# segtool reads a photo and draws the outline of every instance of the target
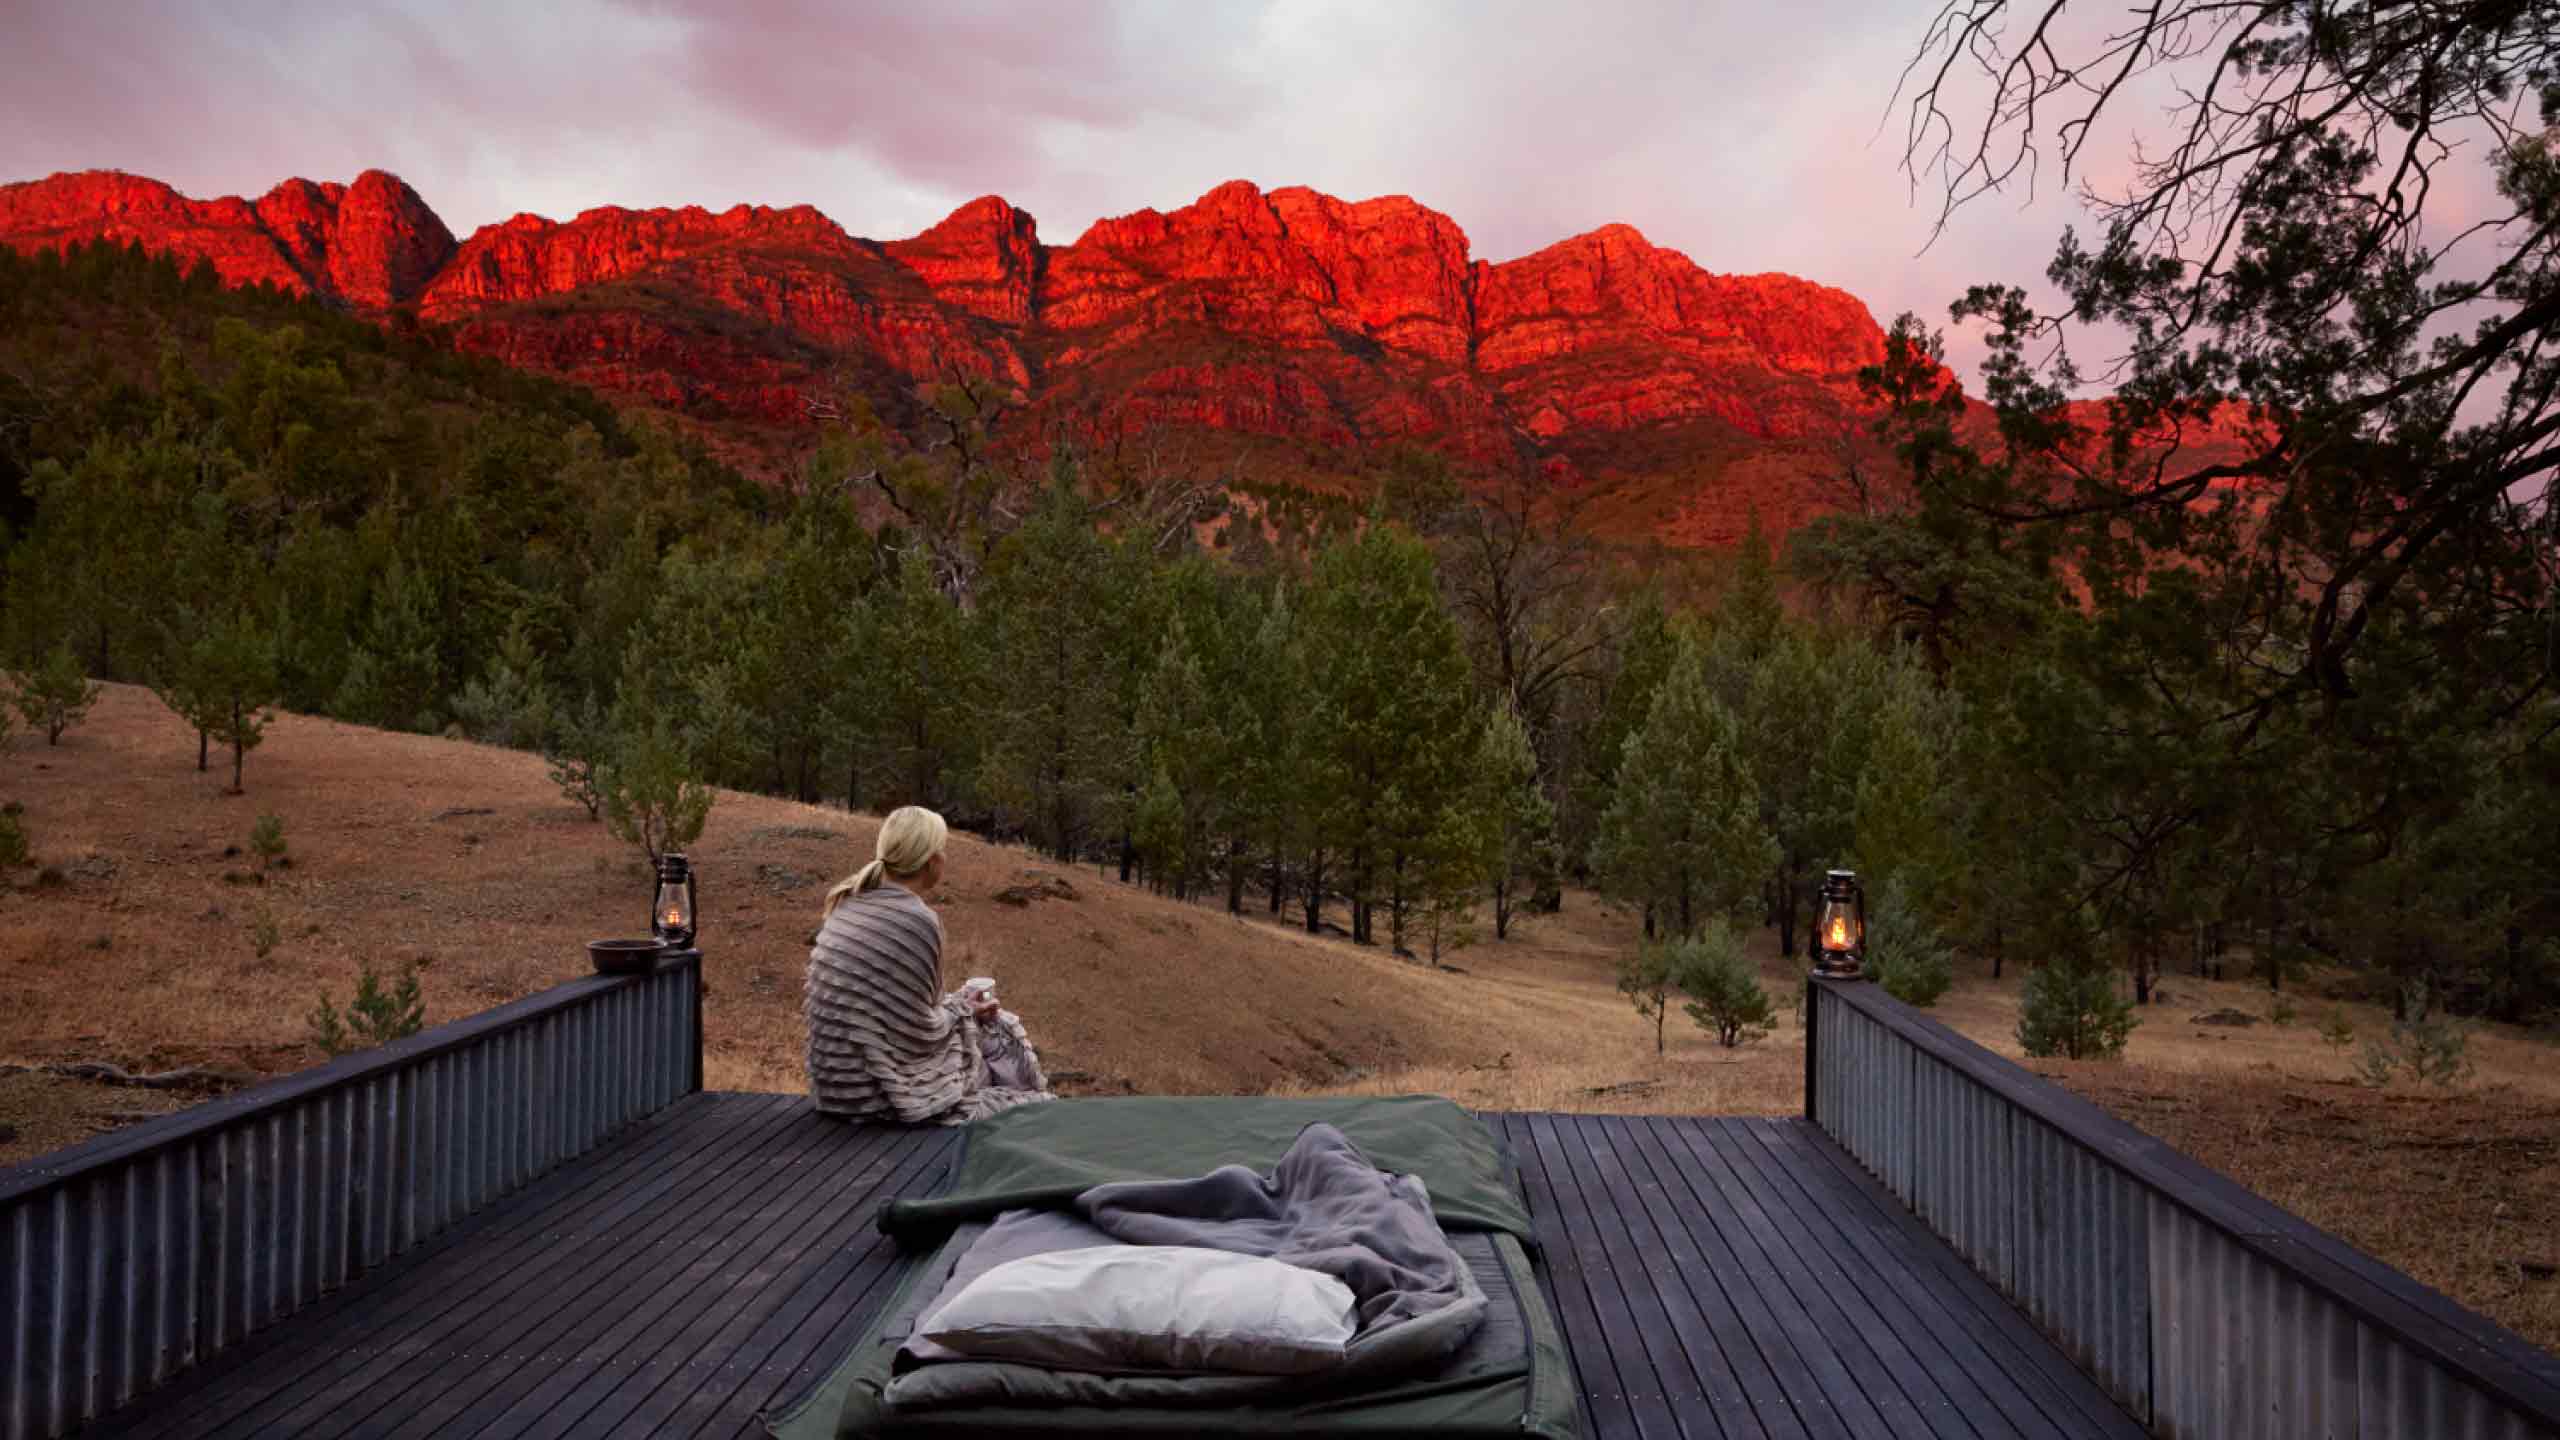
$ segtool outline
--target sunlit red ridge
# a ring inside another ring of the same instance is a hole
[[[1616,223],[1497,265],[1476,259],[1455,221],[1403,195],[1347,202],[1306,188],[1223,184],[1189,205],[1102,219],[1068,245],[1043,244],[1033,217],[994,195],[972,201],[918,236],[883,243],[853,236],[811,206],[589,210],[563,222],[524,214],[456,240],[425,202],[394,176],[371,170],[346,187],[291,179],[258,200],[194,200],[145,177],[91,171],[0,187],[0,239],[24,251],[102,237],[210,261],[226,283],[270,283],[376,314],[404,308],[452,329],[460,346],[574,378],[715,424],[798,428],[818,390],[852,382],[895,402],[921,381],[971,376],[1020,392],[1033,426],[1178,427],[1241,444],[1280,442],[1324,453],[1412,441],[1478,464],[1528,463],[1564,483],[1602,482],[1627,492],[1624,525],[1692,543],[1730,539],[1753,504],[1773,526],[1793,523],[1814,505],[1806,480],[1861,423],[1854,371],[1882,357],[1883,334],[1863,303],[1843,291],[1787,275],[1720,276]]]

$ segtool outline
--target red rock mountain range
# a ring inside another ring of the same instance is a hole
[[[408,309],[467,349],[574,379],[776,449],[806,426],[809,397],[851,383],[895,413],[921,382],[961,375],[997,380],[1025,400],[1013,423],[1044,434],[1059,426],[1154,427],[1281,477],[1345,469],[1363,449],[1408,440],[1477,464],[1534,464],[1563,483],[1601,486],[1597,520],[1609,530],[1712,545],[1738,534],[1750,504],[1779,529],[1802,519],[1861,426],[1853,373],[1882,356],[1882,330],[1855,296],[1789,275],[1719,276],[1617,224],[1497,265],[1473,258],[1459,226],[1401,195],[1349,203],[1306,189],[1226,183],[1186,207],[1102,219],[1069,245],[1042,244],[1032,217],[995,196],[973,201],[918,237],[883,242],[854,237],[813,208],[591,209],[564,223],[524,214],[458,241],[414,189],[378,170],[345,185],[289,180],[258,199],[193,200],[152,179],[96,170],[0,187],[0,238],[23,251],[101,237],[209,260],[230,284],[269,283],[378,315]]]

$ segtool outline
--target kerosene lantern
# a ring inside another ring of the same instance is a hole
[[[658,859],[651,934],[669,949],[682,949],[691,946],[697,933],[697,908],[694,878],[685,855],[669,852]]]
[[[1814,972],[1823,975],[1852,979],[1862,978],[1865,929],[1863,894],[1854,871],[1829,870],[1821,888],[1811,947]]]

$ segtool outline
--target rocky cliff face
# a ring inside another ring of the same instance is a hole
[[[1310,190],[1227,183],[1185,207],[1104,219],[1067,246],[1043,245],[1031,216],[990,195],[912,239],[880,243],[851,236],[812,207],[589,211],[563,223],[525,214],[456,242],[429,208],[397,178],[373,170],[346,186],[289,180],[258,200],[192,200],[151,179],[95,171],[0,187],[0,240],[25,250],[102,237],[209,260],[229,284],[271,283],[374,313],[410,306],[472,348],[714,422],[802,425],[812,395],[848,384],[894,408],[921,383],[972,376],[1021,393],[1030,432],[1156,424],[1318,455],[1401,441],[1433,446],[1473,463],[1535,464],[1562,483],[1609,483],[1635,496],[1622,525],[1697,544],[1731,538],[1749,504],[1783,525],[1813,504],[1805,481],[1859,425],[1853,372],[1882,356],[1882,331],[1854,296],[1787,275],[1718,276],[1616,224],[1497,265],[1475,259],[1455,222],[1401,195],[1348,203]]]
[[[253,203],[236,197],[193,201],[161,182],[115,172],[64,173],[43,181],[0,186],[0,239],[24,251],[102,239],[173,253],[185,261],[208,259],[226,283],[245,286],[266,282],[295,293],[313,293],[375,310],[411,302],[456,251],[455,241],[443,223],[417,194],[396,177],[375,169],[348,186],[289,179]]]

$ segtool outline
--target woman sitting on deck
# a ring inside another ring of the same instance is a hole
[[[941,991],[942,924],[924,898],[943,878],[947,826],[941,815],[910,805],[889,813],[879,830],[875,859],[829,892],[809,965],[804,1004],[810,1091],[820,1112],[851,1120],[959,1124],[1026,1103],[1053,1099],[1021,1022],[988,995]]]

